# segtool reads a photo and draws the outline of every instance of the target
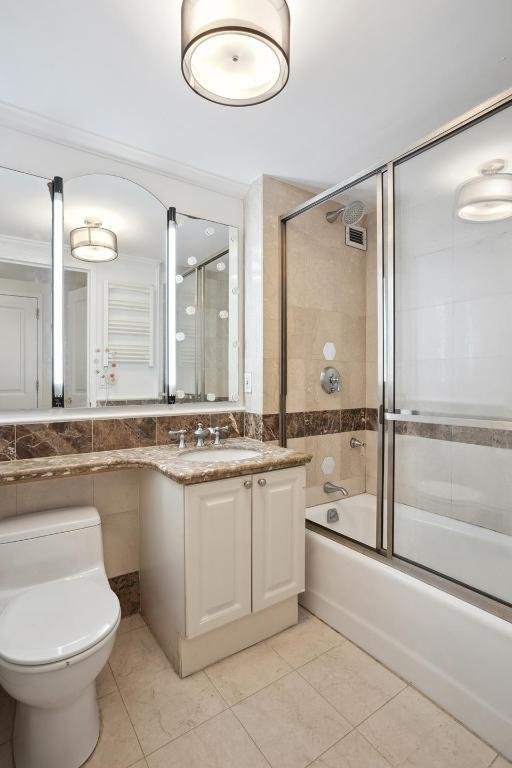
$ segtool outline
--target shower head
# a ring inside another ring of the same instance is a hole
[[[358,224],[366,213],[366,206],[361,200],[356,200],[335,210],[331,211],[326,214],[326,218],[329,223],[334,223],[337,219],[341,217],[342,223],[346,226],[352,226]]]

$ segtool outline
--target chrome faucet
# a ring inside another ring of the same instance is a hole
[[[349,496],[349,492],[345,487],[337,485],[329,481],[324,483],[323,489],[326,494],[336,493],[340,493],[344,496]]]
[[[221,445],[220,436],[220,431],[224,431],[228,432],[230,428],[229,426],[217,426],[209,429],[209,431],[214,438],[213,445],[217,446]]]
[[[202,423],[198,423],[197,427],[193,434],[196,439],[196,448],[200,448],[204,447],[204,441],[206,437],[210,434],[210,430],[208,428],[204,428]]]
[[[186,446],[185,441],[185,436],[187,433],[187,429],[181,429],[173,431],[171,430],[167,433],[171,437],[179,437],[179,443],[178,448],[183,450]]]
[[[353,448],[364,448],[367,444],[354,436],[352,436],[350,440],[350,447]]]

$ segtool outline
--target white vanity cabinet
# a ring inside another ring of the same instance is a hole
[[[245,478],[232,478],[190,486],[185,489],[185,573],[186,637],[194,637],[251,613],[251,514],[252,480]]]
[[[186,675],[275,633],[297,621],[297,594],[304,590],[305,504],[305,467],[296,467],[184,486],[150,470],[143,473],[141,485],[141,600],[142,612],[154,634],[180,674]]]
[[[305,490],[304,467],[264,473],[253,477],[252,502],[252,611],[258,611],[305,590]]]

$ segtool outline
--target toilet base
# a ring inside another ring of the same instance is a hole
[[[14,734],[14,755],[16,768],[77,768],[83,764],[93,751],[99,738],[100,728],[99,712],[96,696],[95,685],[93,681],[80,695],[76,700],[59,708],[43,708],[31,706],[18,702],[16,712]]]

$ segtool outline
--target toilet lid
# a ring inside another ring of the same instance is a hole
[[[11,600],[0,616],[0,658],[12,663],[27,666],[47,664],[73,657],[95,645],[112,631],[118,621],[120,610],[118,598],[109,587],[86,578],[77,578],[46,583],[28,589]]]

